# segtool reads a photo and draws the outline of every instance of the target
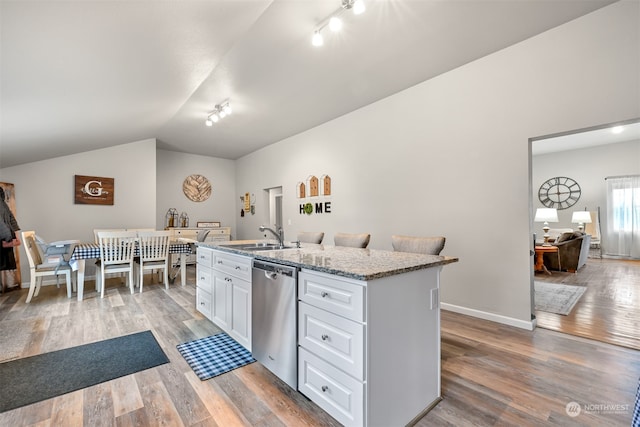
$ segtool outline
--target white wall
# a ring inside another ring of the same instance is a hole
[[[447,308],[524,327],[531,327],[532,258],[528,255],[531,243],[531,196],[528,138],[536,137],[640,116],[640,40],[637,2],[620,2],[370,105],[237,160],[238,190],[255,192],[259,196],[256,216],[237,221],[239,238],[261,237],[256,227],[268,217],[263,189],[282,185],[286,239],[293,239],[299,230],[326,231],[325,243],[332,243],[334,232],[371,232],[371,248],[390,249],[390,236],[396,233],[427,236],[444,235],[448,239],[442,255],[458,256],[461,262],[445,267],[442,276],[442,300]],[[296,183],[311,174],[332,176],[332,214],[304,216],[298,213],[299,200],[295,198]]]
[[[166,212],[171,208],[176,208],[179,214],[186,212],[189,217],[189,227],[196,227],[197,221],[220,221],[223,226],[232,228],[231,233],[235,236],[235,225],[236,217],[235,200],[240,198],[236,197],[235,180],[235,161],[210,157],[174,152],[163,150],[157,150],[157,191],[156,224],[159,229],[164,229]],[[193,174],[200,174],[208,179],[212,187],[212,193],[208,200],[200,202],[193,202],[184,195],[182,187],[185,178]]]
[[[577,229],[577,224],[570,223],[573,211],[582,210],[596,211],[600,206],[600,218],[603,234],[606,224],[606,183],[605,178],[609,176],[630,175],[640,174],[640,141],[632,141],[595,147],[539,155],[532,158],[532,168],[533,200],[534,210],[544,206],[540,203],[537,193],[539,188],[547,179],[557,176],[566,176],[575,180],[581,186],[581,196],[577,203],[568,209],[558,210],[559,223],[550,223],[550,228],[568,228]],[[534,229],[538,236],[543,236],[542,223],[534,223]]]
[[[0,169],[0,181],[15,183],[17,219],[22,230],[33,230],[47,241],[74,239],[93,242],[93,228],[121,228],[154,227],[156,199],[156,143],[154,138],[143,141],[6,168]],[[114,206],[74,204],[74,175],[84,175],[114,178]],[[29,270],[26,256],[22,247],[21,252],[21,270],[23,285],[29,281]]]

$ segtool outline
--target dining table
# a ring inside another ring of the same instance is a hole
[[[100,250],[100,245],[96,243],[78,243],[75,247],[69,259],[69,263],[74,271],[77,271],[77,295],[78,301],[82,301],[84,292],[85,260],[89,259],[98,259],[101,257]],[[170,242],[169,249],[170,258],[174,254],[179,255],[180,269],[180,280],[181,286],[185,286],[186,282],[186,262],[188,255],[192,253],[193,245],[191,242],[178,240]],[[139,251],[137,244],[133,255],[138,257]],[[173,264],[170,259],[171,266]]]

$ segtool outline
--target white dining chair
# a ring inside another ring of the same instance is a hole
[[[120,232],[129,231],[123,228],[112,228],[110,229],[95,229],[93,230],[94,236],[94,242],[97,244],[99,244],[98,235],[99,232]]]
[[[58,263],[43,263],[42,257],[38,247],[35,231],[22,231],[21,234],[30,269],[30,282],[28,295],[26,301],[27,304],[32,300],[33,296],[38,296],[42,282],[44,276],[55,276],[64,275],[66,281],[68,298],[72,298],[72,272],[71,268],[68,264]],[[73,291],[75,291],[75,284],[73,284]]]
[[[101,231],[97,233],[100,250],[100,268],[96,272],[96,282],[99,286],[102,298],[104,298],[104,293],[107,273],[128,273],[130,293],[134,293],[134,253],[137,233],[134,231],[129,232],[125,231]]]
[[[171,233],[170,231],[138,231],[139,256],[136,260],[136,265],[139,270],[139,282],[140,294],[143,290],[144,274],[145,270],[163,270],[163,281],[167,290],[169,287],[169,248]]]

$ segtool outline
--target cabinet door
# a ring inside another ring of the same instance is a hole
[[[199,311],[209,319],[211,319],[211,302],[212,298],[210,293],[206,291],[199,287],[196,287],[196,307],[198,311]]]
[[[212,319],[214,323],[226,332],[229,332],[230,327],[232,303],[231,288],[231,278],[226,274],[216,271],[212,271],[213,285],[212,296],[213,300],[212,307]]]
[[[232,307],[231,336],[239,343],[248,350],[251,351],[251,303],[252,299],[251,292],[251,283],[233,277],[232,282]]]

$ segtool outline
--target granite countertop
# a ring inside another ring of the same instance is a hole
[[[233,243],[242,244],[255,241],[232,241],[219,245],[212,243],[198,243],[198,245],[231,253],[247,256],[260,260],[313,270],[364,281],[400,274],[416,270],[441,266],[459,261],[457,257],[428,255],[380,250],[343,247],[301,243],[301,248],[292,248],[277,250],[264,250],[258,251],[233,248]]]

